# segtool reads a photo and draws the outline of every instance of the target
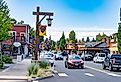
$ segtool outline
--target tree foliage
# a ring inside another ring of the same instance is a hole
[[[93,38],[91,42],[95,42],[97,41]]]
[[[51,50],[55,50],[56,48],[56,42],[53,40],[51,40]]]
[[[108,36],[107,35],[103,33],[101,36],[100,32],[97,36],[96,34],[96,41],[100,41],[104,38]]]
[[[11,24],[11,20],[8,7],[5,1],[1,0],[0,1],[0,42],[5,40],[9,38],[9,34],[8,31],[10,31],[12,26]]]
[[[30,35],[30,37],[35,38],[36,34],[35,30],[33,29],[35,28],[31,28],[29,33]]]
[[[117,35],[118,41],[118,48],[120,54],[121,52],[121,24],[119,23],[118,31]]]
[[[86,42],[90,42],[90,38],[88,37],[87,36]]]
[[[84,38],[82,38],[82,42],[85,42]]]
[[[62,52],[65,48],[66,41],[65,38],[64,32],[63,32],[59,42],[60,43],[59,47],[60,45],[60,49]]]
[[[73,29],[69,34],[69,38],[70,42],[75,42],[76,36],[75,32],[74,31]]]
[[[68,45],[69,41],[69,38],[66,38],[66,42]]]

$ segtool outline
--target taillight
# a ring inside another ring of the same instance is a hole
[[[116,58],[112,59],[112,64],[115,64],[115,59]]]

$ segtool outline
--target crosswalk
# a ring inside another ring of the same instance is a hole
[[[58,76],[62,77],[66,77],[69,76],[65,73],[58,73]]]
[[[68,77],[69,75],[65,73],[58,73],[58,76],[61,77]],[[84,73],[84,75],[92,77],[94,77],[94,75],[90,73]]]
[[[92,73],[85,72],[84,75],[87,76],[92,77],[94,77],[97,76]],[[61,77],[68,77],[69,75],[65,73],[58,73],[58,76]],[[106,74],[114,77],[121,77],[121,75],[116,74],[112,73],[108,73]]]
[[[86,76],[94,77],[94,75],[90,73],[85,73]]]

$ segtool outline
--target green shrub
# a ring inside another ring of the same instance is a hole
[[[2,68],[4,64],[1,60],[0,63],[0,68]]]
[[[28,67],[27,72],[28,70],[28,76],[38,75],[37,74],[39,69],[39,65],[34,63],[33,63]]]
[[[39,67],[42,68],[47,69],[49,65],[47,61],[39,61]]]
[[[2,57],[2,61],[6,63],[13,63],[12,60],[13,59],[9,56],[3,55]]]

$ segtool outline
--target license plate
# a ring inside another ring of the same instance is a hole
[[[78,64],[74,64],[77,66],[78,66]]]

